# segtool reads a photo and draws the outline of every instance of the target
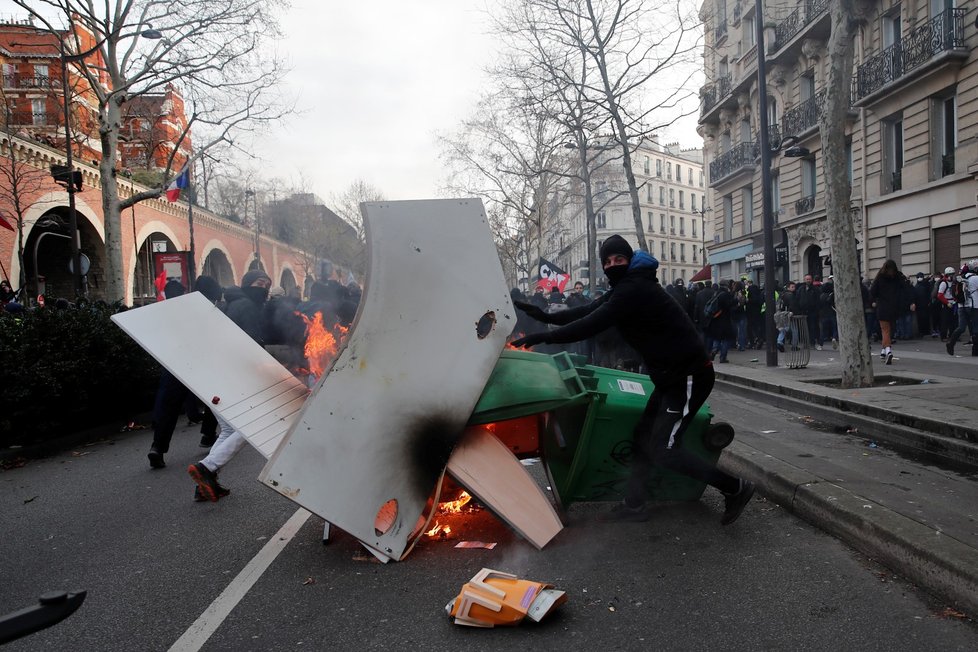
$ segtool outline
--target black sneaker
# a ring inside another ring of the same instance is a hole
[[[952,356],[954,356],[954,344],[949,341],[949,342],[946,343],[946,349],[948,354]]]
[[[200,443],[200,447],[205,448],[210,448],[215,443],[217,439],[217,435],[205,435],[207,434],[201,436]]]
[[[604,522],[645,522],[649,519],[649,515],[645,505],[635,508],[627,506],[624,502],[620,502],[613,507],[609,512],[602,514],[601,519]]]
[[[740,480],[740,488],[738,492],[733,494],[725,495],[725,510],[721,520],[721,525],[728,525],[733,523],[740,515],[746,505],[752,497],[756,488],[752,482]]]
[[[147,456],[149,460],[150,467],[153,469],[160,469],[165,467],[164,454],[156,449],[155,445],[151,449]]]
[[[201,493],[199,485],[195,489],[193,499],[196,502],[203,502],[209,500]],[[217,494],[219,498],[224,498],[230,494],[230,490],[219,484],[217,484],[218,490]]]
[[[188,473],[197,485],[202,496],[207,500],[213,502],[217,502],[220,497],[220,486],[217,481],[217,474],[211,471],[201,463],[196,463],[188,467]]]
[[[886,355],[885,362],[886,365],[891,365],[894,357],[892,352],[888,352]]]

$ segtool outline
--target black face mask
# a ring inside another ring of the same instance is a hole
[[[623,264],[621,265],[616,265],[610,266],[604,269],[605,274],[609,280],[610,285],[613,287],[626,275],[629,268],[629,264]]]
[[[269,292],[269,288],[250,286],[242,289],[246,297],[256,303],[263,303],[267,298]]]

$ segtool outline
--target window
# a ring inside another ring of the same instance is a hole
[[[672,178],[672,163],[670,162],[666,162],[666,176],[667,180],[671,180]]]
[[[654,213],[650,211],[647,215],[648,217],[648,221],[647,228],[650,232],[654,230],[653,220],[654,214]]]
[[[653,201],[653,187],[651,184],[647,184],[647,199],[649,202]]]
[[[699,187],[703,187],[704,185],[704,172],[700,170],[699,175]]]
[[[607,219],[606,221],[606,215],[605,211],[600,211],[595,215],[596,228],[600,228],[602,229],[606,228]]]
[[[669,203],[670,207],[674,207],[675,205],[675,192],[673,188],[669,188]]]
[[[732,238],[733,224],[733,199],[732,195],[723,196],[723,240],[729,240]]]
[[[46,107],[46,103],[45,99],[31,99],[32,123],[34,125],[47,125]]]
[[[676,243],[671,241],[670,246],[670,261],[674,262],[675,260],[676,262]]]
[[[646,156],[645,158],[644,156],[644,174],[649,176],[650,172],[650,158]]]
[[[695,219],[691,219],[691,236],[695,238],[696,236],[697,238],[697,224],[698,220],[694,218]]]
[[[816,193],[816,185],[817,183],[815,161],[810,158],[805,158],[801,160],[802,178],[802,198],[813,198]]]
[[[685,205],[684,196],[684,191],[680,190],[679,193],[679,206],[680,210],[685,208],[684,203]]]
[[[680,243],[680,261],[682,262],[686,262],[686,247],[685,243]]]
[[[683,236],[685,235],[685,217],[680,216],[680,235]]]
[[[941,178],[955,173],[955,152],[957,144],[956,98],[954,94],[936,97],[931,99],[932,147],[932,178]]]
[[[694,185],[693,170],[690,166],[690,168],[687,168],[687,181],[689,185]]]
[[[675,215],[671,215],[670,218],[670,234],[675,235],[676,231],[675,226],[676,219]]]
[[[694,263],[698,262],[698,248],[696,244],[692,245],[692,260]]]
[[[2,66],[3,84],[4,88],[9,88],[15,86],[15,81],[16,67],[12,64],[4,63]]]
[[[883,140],[883,169],[882,188],[884,192],[899,191],[902,187],[902,168],[904,164],[904,146],[902,113],[882,120]]]
[[[659,158],[655,160],[656,176],[658,177],[662,177],[662,162]]]
[[[665,234],[666,230],[666,217],[664,213],[660,213],[660,224],[659,231],[661,234]]]
[[[692,193],[691,194],[690,196],[691,200],[691,210],[695,212],[696,210],[697,212],[697,206],[696,195]]]
[[[799,77],[799,87],[800,101],[803,103],[812,98],[815,94],[815,80],[814,71],[808,71]]]
[[[902,63],[901,48],[902,32],[901,9],[899,4],[881,17],[882,44],[884,52],[888,52],[887,63],[892,69],[892,80],[902,75]]]
[[[749,143],[753,141],[752,137],[751,124],[749,120],[746,119],[741,121],[740,126],[740,143]]]
[[[754,47],[756,42],[755,37],[756,33],[755,31],[754,12],[752,11],[742,19],[743,50],[744,54]]]
[[[659,244],[661,245],[660,250],[660,257],[663,261],[666,259],[667,253],[667,244],[664,240]]]
[[[753,205],[753,192],[752,188],[742,188],[743,218],[745,233],[753,233],[754,229],[753,220],[754,220]]]
[[[659,190],[659,204],[661,205],[665,205],[665,187],[660,185]]]

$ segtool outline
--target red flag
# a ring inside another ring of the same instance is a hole
[[[166,273],[164,269],[155,280],[154,284],[157,290],[157,300],[161,301],[165,299],[164,291],[167,281]]]
[[[8,229],[13,232],[15,232],[16,231],[14,227],[1,216],[0,217],[0,227],[2,227]]]

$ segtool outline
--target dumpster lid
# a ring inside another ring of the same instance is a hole
[[[468,423],[472,425],[495,422],[540,413],[571,404],[589,400],[589,394],[570,356],[566,352],[550,355],[515,349],[505,349],[501,354]]]

